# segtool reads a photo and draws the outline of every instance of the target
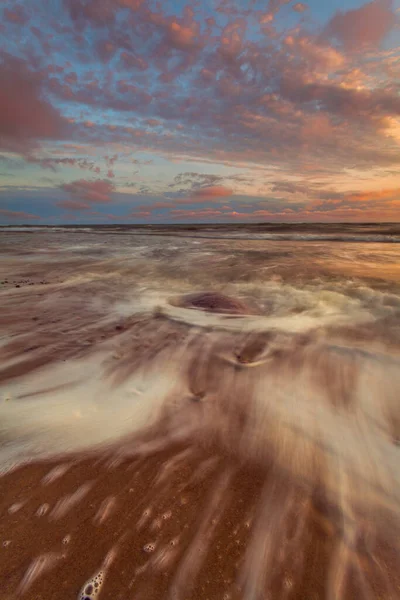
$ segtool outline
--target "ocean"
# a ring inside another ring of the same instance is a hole
[[[0,599],[23,598],[202,599],[216,600],[400,598],[400,224],[294,224],[132,226],[126,225],[2,227],[0,236]]]

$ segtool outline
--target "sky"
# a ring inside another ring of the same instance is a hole
[[[127,223],[355,222],[400,221],[400,0],[310,0],[306,2],[291,0],[0,0],[0,224]]]

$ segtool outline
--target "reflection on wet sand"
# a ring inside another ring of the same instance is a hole
[[[1,477],[0,482],[0,598],[73,598],[196,599],[399,598],[399,543],[400,337],[399,332],[400,298],[397,287],[369,274],[363,279],[335,280],[322,258],[312,274],[305,266],[312,250],[307,246],[278,258],[277,279],[258,270],[250,280],[251,265],[236,246],[240,267],[247,275],[239,284],[237,274],[227,283],[232,243],[217,241],[210,260],[220,265],[201,275],[198,268],[203,252],[210,252],[210,245],[187,252],[187,242],[147,242],[141,237],[137,243],[140,250],[128,261],[125,254],[136,251],[125,242],[115,243],[108,259],[92,254],[75,265],[71,252],[53,266],[28,254],[23,262],[10,250],[2,268],[27,284],[6,284],[2,293],[0,392]],[[171,257],[182,269],[170,277]],[[343,249],[325,248],[332,258]],[[288,259],[296,276],[287,276]],[[267,244],[263,253],[278,250]]]

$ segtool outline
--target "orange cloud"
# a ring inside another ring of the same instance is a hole
[[[198,189],[193,192],[192,196],[196,198],[207,199],[222,197],[227,197],[232,195],[232,190],[224,186],[211,186],[207,187]]]
[[[395,188],[393,189],[386,189],[367,192],[353,194],[347,197],[350,201],[363,202],[382,200],[396,199],[400,199],[400,188]]]
[[[33,214],[27,213],[20,211],[15,211],[4,209],[0,209],[0,217],[3,216],[8,219],[19,219],[17,220],[25,219],[30,220],[39,218],[39,216]]]

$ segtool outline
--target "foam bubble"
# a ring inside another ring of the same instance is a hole
[[[140,530],[146,523],[149,519],[152,513],[152,509],[149,507],[143,511],[143,512],[137,524],[137,529]]]
[[[92,600],[96,598],[99,594],[104,582],[108,568],[109,568],[115,558],[116,554],[116,549],[114,546],[107,554],[102,564],[100,569],[87,580],[82,587],[80,591],[78,596],[78,600]]]
[[[98,596],[103,585],[105,577],[105,571],[100,570],[87,580],[83,586],[79,594],[78,599],[81,600],[92,600]]]
[[[143,551],[147,553],[153,553],[156,547],[156,543],[154,542],[149,542],[143,546]]]

